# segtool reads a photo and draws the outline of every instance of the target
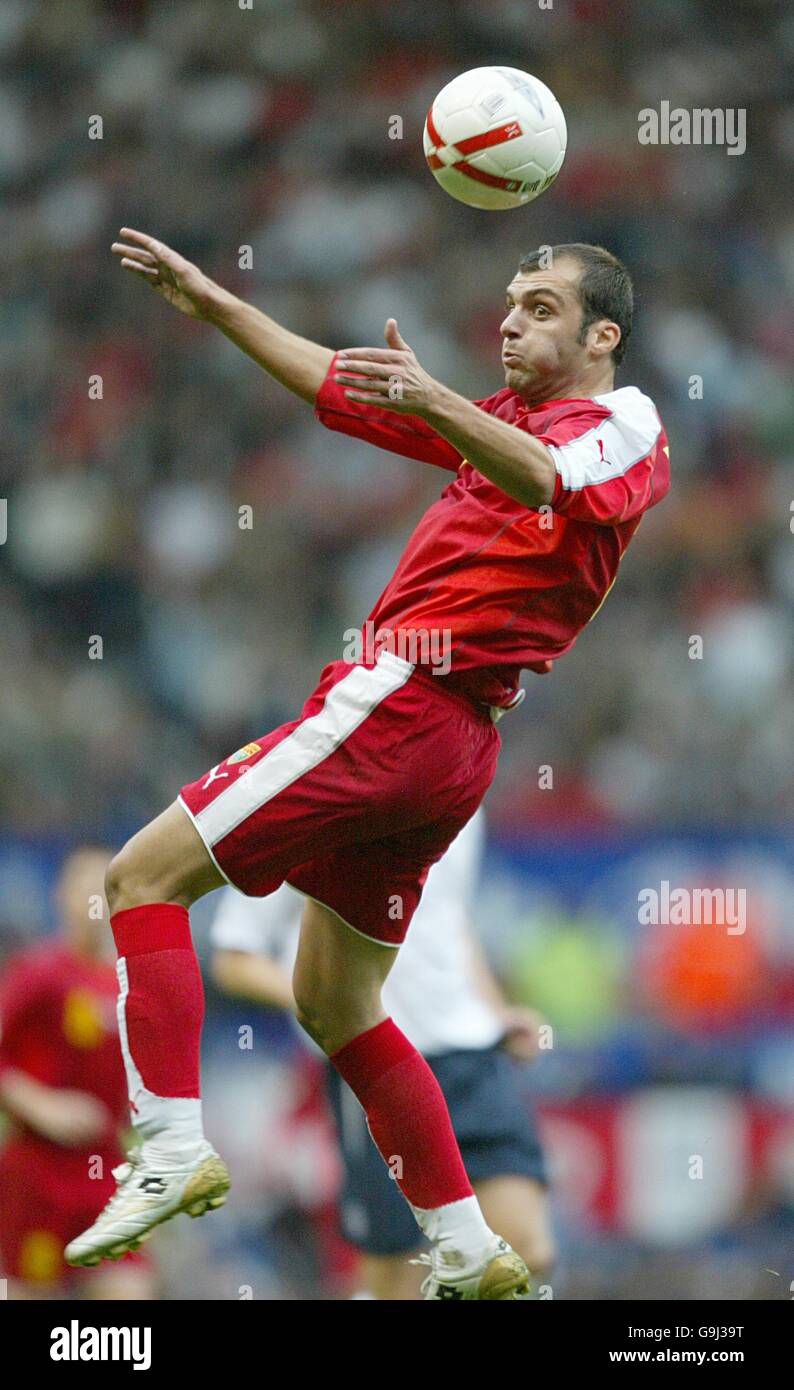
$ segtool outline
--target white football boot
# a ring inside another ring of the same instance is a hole
[[[206,1141],[193,1160],[180,1164],[178,1157],[164,1159],[146,1143],[130,1152],[126,1162],[112,1170],[118,1187],[93,1225],[67,1245],[64,1254],[67,1263],[74,1266],[89,1266],[98,1264],[102,1258],[117,1259],[128,1251],[135,1250],[153,1233],[155,1227],[183,1211],[195,1217],[224,1204],[230,1184],[228,1170],[216,1152]]]
[[[456,1277],[452,1269],[444,1266],[442,1257],[436,1249],[421,1255],[411,1263],[430,1265],[431,1272],[422,1283],[421,1294],[424,1300],[438,1301],[457,1300],[481,1300],[502,1301],[526,1299],[530,1296],[529,1284],[530,1274],[525,1262],[503,1239],[496,1237],[491,1251],[479,1269],[472,1273]]]

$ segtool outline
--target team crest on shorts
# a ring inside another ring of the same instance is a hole
[[[253,756],[261,750],[261,745],[255,742],[251,742],[241,748],[227,758],[227,764],[233,764],[244,761]]]

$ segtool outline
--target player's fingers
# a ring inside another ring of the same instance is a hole
[[[390,318],[386,322],[384,333],[384,337],[391,348],[404,351],[409,350],[408,345],[401,336],[396,319]]]
[[[125,257],[120,261],[121,267],[135,272],[155,282],[158,279],[159,273],[157,266],[148,266]]]
[[[388,398],[377,392],[372,392],[346,389],[344,392],[345,397],[351,400],[356,400],[363,403],[384,406],[387,402]]]
[[[121,227],[118,230],[118,235],[123,236],[129,242],[134,242],[139,246],[143,246],[149,252],[156,254],[156,247],[161,246],[161,242],[154,236],[150,236],[145,232],[140,232],[136,231],[135,227]]]
[[[374,381],[367,381],[360,376],[352,374],[335,374],[333,379],[337,384],[354,388],[364,388],[372,390],[386,389],[387,383],[378,383]]]
[[[353,374],[373,378],[387,378],[394,373],[395,364],[370,363],[365,361],[347,360],[337,363],[337,370],[340,374]]]
[[[139,248],[122,243],[114,242],[111,247],[111,251],[115,254],[125,256],[131,259],[139,261],[144,264],[152,265],[156,265],[156,258],[149,252]]]
[[[351,347],[338,352],[338,358],[344,363],[348,363],[354,360],[363,360],[371,362],[387,362],[398,363],[405,360],[405,354],[404,350],[369,347]]]
[[[172,270],[177,271],[188,265],[181,256],[171,248],[154,238],[129,228],[120,228],[120,235],[125,238],[138,244],[154,258]]]

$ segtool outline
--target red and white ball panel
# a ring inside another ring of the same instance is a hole
[[[494,210],[519,206],[532,200],[553,182],[562,166],[568,138],[564,115],[552,92],[538,79],[517,69],[506,67],[482,67],[461,74],[440,91],[428,112],[423,139],[425,156],[436,180],[450,195],[474,207]]]

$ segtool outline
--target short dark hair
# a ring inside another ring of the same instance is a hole
[[[575,259],[582,268],[578,283],[578,292],[583,311],[580,338],[582,342],[590,325],[598,320],[607,319],[618,324],[622,335],[611,356],[616,367],[622,362],[632,329],[634,300],[632,282],[628,271],[619,259],[603,247],[580,243],[570,243],[541,248],[524,256],[519,263],[519,272],[528,273],[547,267],[543,264],[550,251],[552,260],[564,257]]]

